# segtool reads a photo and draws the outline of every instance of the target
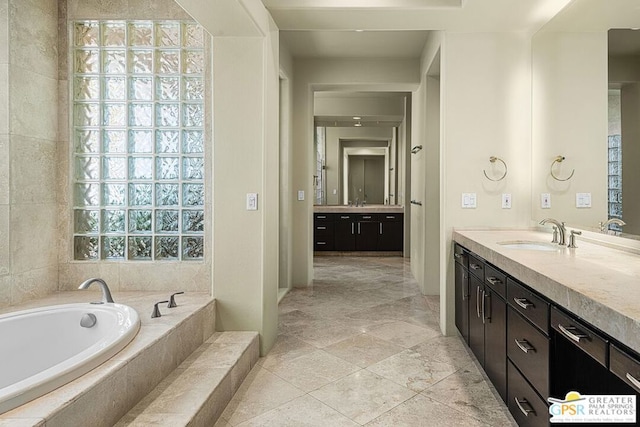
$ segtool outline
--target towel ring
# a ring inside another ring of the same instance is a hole
[[[566,181],[570,180],[573,176],[575,172],[574,168],[568,177],[564,179],[560,178],[554,174],[553,169],[553,165],[554,167],[555,163],[560,163],[565,160],[565,156],[557,156],[552,163],[550,169],[550,173],[553,178],[558,181]]]
[[[507,165],[506,165],[505,161],[500,158],[495,156],[491,156],[488,160],[492,163],[496,163],[494,162],[499,161],[504,165],[504,173],[500,178],[496,179],[490,178],[484,169],[483,172],[486,178],[490,180],[495,182],[503,180],[506,176],[508,171]]]

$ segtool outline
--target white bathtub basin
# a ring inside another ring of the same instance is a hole
[[[133,308],[119,304],[97,304],[82,303],[43,307],[0,315],[0,340],[2,347],[0,354],[0,414],[12,409],[51,391],[75,379],[108,360],[125,347],[136,335],[140,326],[139,316]],[[83,316],[90,313],[96,317],[96,324],[91,327],[83,327],[79,324]]]
[[[535,251],[549,251],[553,252],[558,251],[562,248],[558,244],[542,242],[534,241],[517,240],[515,241],[506,241],[498,242],[498,244],[508,249],[532,250]]]

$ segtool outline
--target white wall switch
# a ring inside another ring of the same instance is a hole
[[[511,209],[511,200],[512,202],[511,194],[509,193],[503,193],[502,196],[502,209]]]
[[[304,191],[305,190],[298,190],[297,196],[297,200],[300,201],[304,201],[304,196],[305,198]]]
[[[591,193],[576,193],[576,207],[579,208],[591,208]]]
[[[477,207],[477,197],[476,193],[462,193],[462,208],[469,209],[473,209]]]
[[[258,194],[256,193],[247,193],[246,198],[246,210],[250,211],[254,211],[258,210]]]
[[[332,192],[333,195],[337,195],[337,189],[333,189]]]
[[[551,207],[551,200],[550,193],[541,193],[541,208],[544,209],[550,209]]]

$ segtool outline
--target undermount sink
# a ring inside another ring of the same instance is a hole
[[[553,243],[540,242],[536,241],[514,240],[516,241],[506,241],[498,242],[498,244],[508,249],[534,250],[535,251],[558,251],[562,248],[558,245]]]

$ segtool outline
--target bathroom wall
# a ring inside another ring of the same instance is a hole
[[[56,291],[58,282],[57,249],[56,184],[56,149],[58,137],[57,121],[58,105],[57,78],[58,65],[57,46],[57,2],[53,0],[1,0],[0,5],[0,107],[0,306],[9,306]]]
[[[429,239],[426,245],[437,245],[440,261],[441,328],[444,334],[454,333],[453,319],[454,311],[454,280],[451,241],[451,232],[454,227],[528,227],[530,218],[531,168],[530,164],[531,142],[531,70],[530,37],[523,33],[445,33],[441,43],[441,117],[442,133],[440,170],[426,170],[426,180],[437,179],[432,175],[440,173],[441,184],[440,239]],[[491,171],[490,156],[499,156],[508,164],[508,174],[502,181],[492,182],[484,177],[483,170]],[[476,193],[478,206],[474,209],[462,209],[461,204],[462,193]],[[501,196],[504,192],[512,195],[512,209],[501,209]]]
[[[206,168],[205,184],[209,191],[205,203],[206,216],[205,221],[205,260],[185,262],[107,261],[92,262],[72,260],[72,220],[70,199],[71,193],[69,160],[72,156],[68,133],[69,113],[68,50],[66,36],[68,32],[67,23],[79,19],[193,19],[174,0],[115,0],[107,2],[99,0],[68,0],[66,9],[61,14],[60,75],[59,87],[60,97],[60,123],[61,135],[58,156],[58,188],[59,198],[58,211],[59,219],[58,260],[60,268],[60,289],[73,290],[86,278],[98,276],[105,279],[113,291],[152,290],[181,291],[211,291],[212,284],[212,232],[211,195],[212,166],[211,154],[213,150],[211,134],[212,119],[207,120],[207,144],[205,148]],[[207,113],[212,114],[210,101]],[[210,79],[208,83],[209,90],[212,84]]]

